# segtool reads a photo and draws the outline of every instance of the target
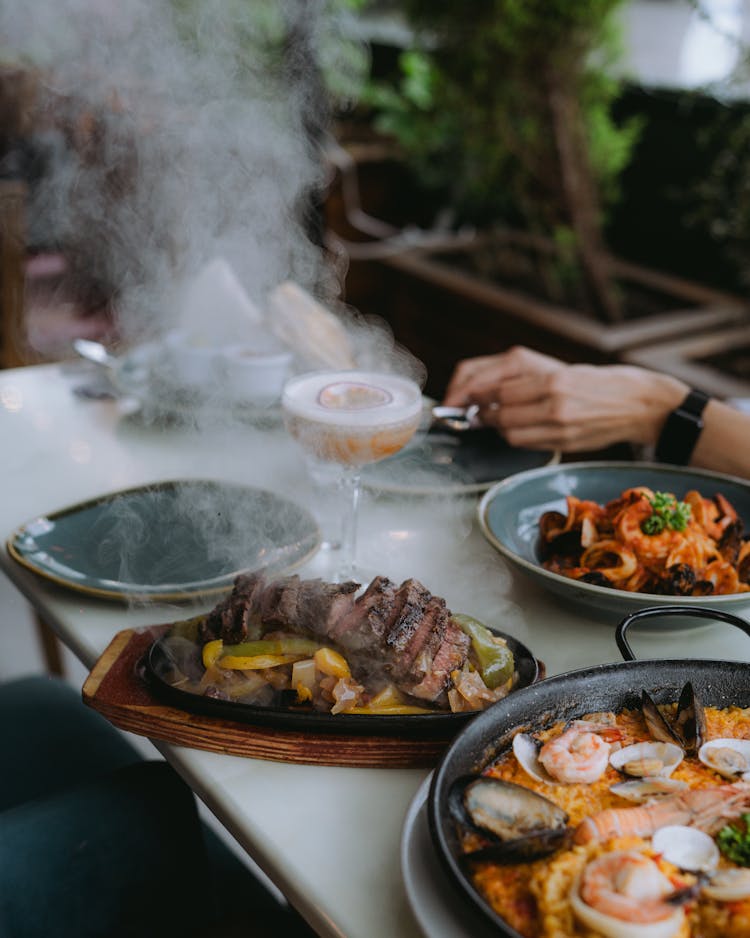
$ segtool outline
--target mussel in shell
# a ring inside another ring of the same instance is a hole
[[[641,697],[641,709],[649,731],[655,740],[664,742],[675,743],[683,748],[687,755],[696,755],[703,742],[706,733],[704,709],[690,681],[682,689],[677,705],[677,709],[674,719],[669,722],[649,694],[643,689]]]
[[[453,785],[449,797],[449,808],[454,819],[464,829],[481,835],[483,843],[480,847],[464,855],[464,859],[479,860],[491,860],[502,863],[516,863],[530,860],[552,853],[567,840],[569,833],[567,826],[568,815],[555,803],[531,790],[519,785],[489,776],[471,776],[458,779]]]

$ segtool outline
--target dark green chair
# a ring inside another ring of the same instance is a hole
[[[145,760],[105,719],[82,703],[78,694],[61,679],[32,676],[0,685],[0,739],[4,755],[0,781],[0,938],[212,938],[228,935],[267,936],[278,934],[303,938],[313,934],[291,908],[281,904],[199,817],[193,793],[166,762]]]

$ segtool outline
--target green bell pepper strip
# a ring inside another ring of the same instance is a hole
[[[273,640],[261,640],[241,643],[234,645],[224,645],[220,657],[229,656],[252,657],[263,655],[312,655],[322,646],[314,640],[296,636]]]
[[[479,621],[470,616],[461,614],[455,614],[451,617],[466,635],[471,639],[472,647],[478,668],[482,678],[487,687],[493,690],[505,683],[512,677],[515,665],[513,653],[507,644],[499,644],[495,637],[489,628]]]

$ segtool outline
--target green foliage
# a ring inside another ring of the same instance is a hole
[[[580,133],[601,204],[611,204],[618,196],[618,178],[627,164],[640,128],[636,122],[618,128],[609,113],[620,88],[606,68],[618,55],[618,34],[612,15],[624,0],[457,0],[402,0],[403,9],[415,32],[415,48],[401,56],[398,81],[370,86],[362,99],[374,109],[378,129],[393,135],[423,182],[446,193],[460,219],[525,221],[528,228],[550,234],[570,223],[561,190],[559,159],[554,138],[550,100],[554,93],[576,103],[581,119]]]
[[[369,53],[364,43],[353,38],[345,29],[347,21],[365,7],[367,0],[208,0],[169,0],[176,26],[185,45],[201,61],[220,56],[225,66],[231,67],[240,87],[272,90],[285,81],[290,67],[296,67],[286,52],[290,34],[301,27],[309,46],[310,60],[299,64],[308,69],[314,64],[319,71],[325,89],[337,105],[344,106],[357,96],[369,72]]]

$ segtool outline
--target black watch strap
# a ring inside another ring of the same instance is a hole
[[[656,461],[682,465],[686,465],[689,461],[703,427],[702,413],[710,397],[702,391],[693,388],[679,406],[668,415],[656,445],[655,454]]]

